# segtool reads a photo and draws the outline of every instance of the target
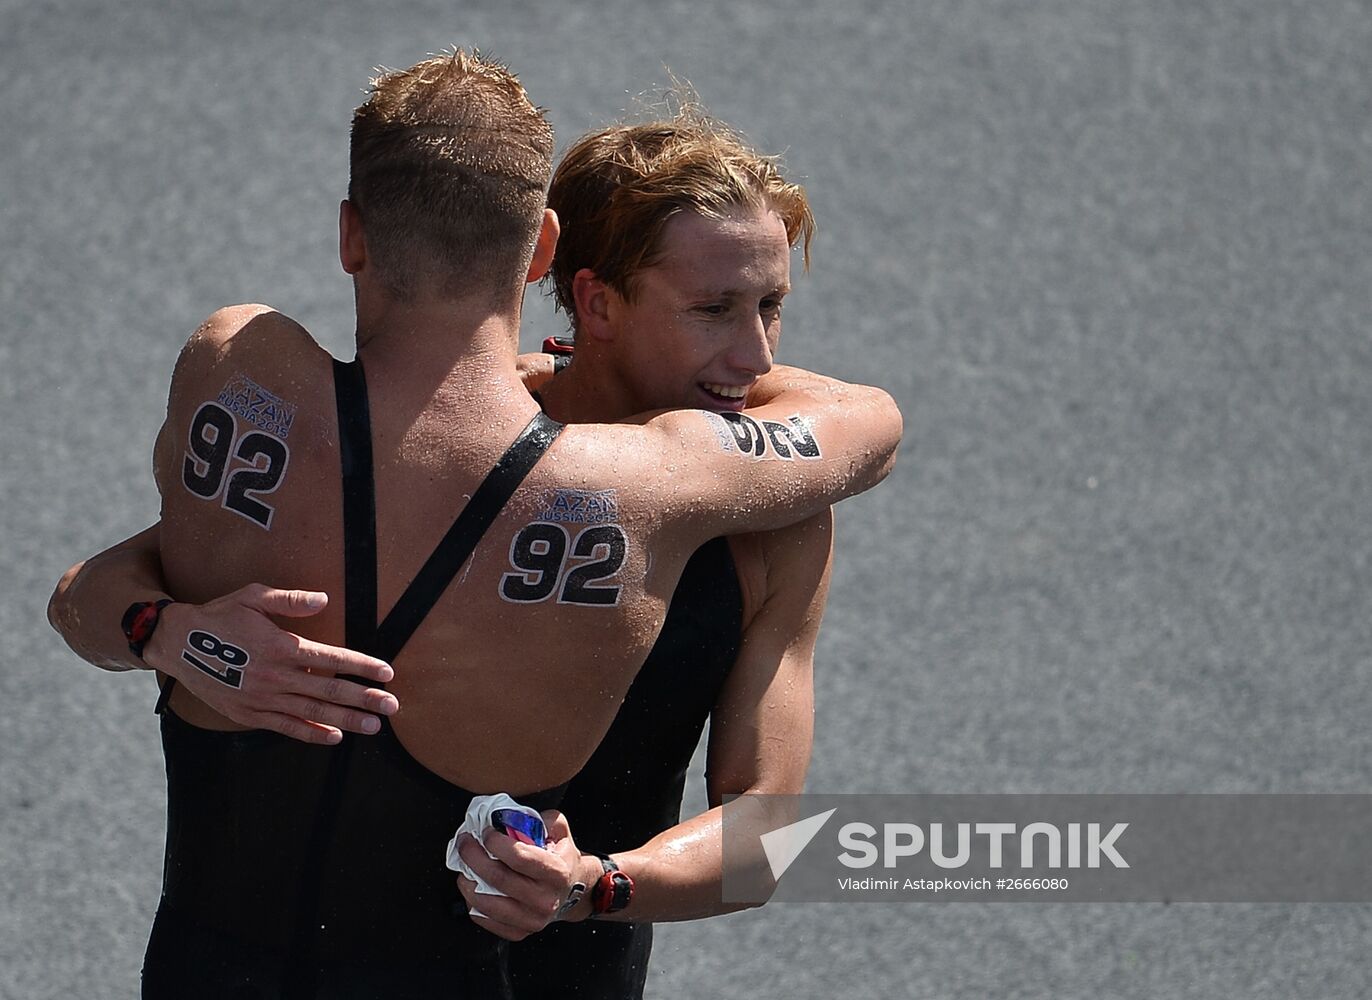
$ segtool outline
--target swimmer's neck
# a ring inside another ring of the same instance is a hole
[[[630,386],[619,377],[607,359],[593,357],[579,345],[571,363],[539,390],[545,412],[553,419],[561,423],[613,423],[640,412]]]
[[[521,384],[516,368],[519,310],[494,311],[488,306],[465,301],[398,304],[388,301],[367,309],[359,299],[356,336],[357,352],[369,373],[384,373],[411,381],[416,386],[449,384],[460,389],[462,395],[475,399],[504,394]]]

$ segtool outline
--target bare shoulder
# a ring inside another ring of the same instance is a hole
[[[556,444],[561,475],[571,477],[579,487],[589,489],[618,489],[631,493],[652,494],[660,484],[658,470],[664,466],[664,443],[661,435],[654,428],[638,423],[577,423],[564,426]]]
[[[689,482],[676,474],[686,469],[685,462],[709,452],[723,454],[730,445],[726,424],[716,415],[704,410],[679,409],[644,412],[614,423],[579,423],[566,426],[562,432],[560,445],[588,475],[600,475],[633,483],[650,492],[676,494],[693,502],[695,495],[688,490]]]
[[[192,380],[232,366],[250,366],[261,372],[278,371],[285,377],[300,368],[300,376],[309,377],[311,363],[318,365],[329,357],[301,324],[268,306],[260,304],[240,304],[221,308],[212,313],[189,337],[178,360],[175,379]]]
[[[299,323],[262,304],[228,306],[214,312],[190,335],[178,359],[168,395],[167,415],[155,449],[154,467],[163,499],[163,520],[181,526],[229,514],[248,525],[271,530],[280,520],[278,513],[289,508],[295,488],[307,477],[310,459],[324,460],[333,454],[336,424],[331,358]]]
[[[178,419],[212,399],[268,432],[284,437],[289,433],[293,416],[302,405],[313,408],[330,401],[332,392],[330,356],[298,322],[263,304],[247,304],[224,307],[214,312],[190,335],[178,358],[168,397],[168,416]]]
[[[301,324],[270,306],[259,303],[245,303],[222,307],[211,314],[202,325],[204,329],[230,335],[240,332],[278,337],[296,337],[312,341],[308,332]]]

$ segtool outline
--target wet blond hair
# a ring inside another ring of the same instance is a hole
[[[351,136],[349,199],[361,215],[367,253],[389,295],[400,301],[412,300],[421,290],[451,299],[485,291],[496,298],[522,286],[540,226],[551,169],[553,135],[544,113],[530,102],[522,85],[507,67],[478,53],[454,49],[452,53],[426,59],[405,70],[383,72],[372,81],[368,98],[354,112]]]
[[[803,186],[785,180],[776,158],[757,153],[740,133],[709,116],[687,94],[668,119],[613,126],[584,135],[565,152],[553,176],[547,203],[558,215],[562,227],[549,277],[557,304],[577,326],[572,281],[581,268],[588,268],[628,301],[633,301],[636,275],[660,260],[662,235],[670,219],[688,210],[713,219],[741,206],[776,211],[784,223],[790,246],[802,246],[807,269],[815,223]]]

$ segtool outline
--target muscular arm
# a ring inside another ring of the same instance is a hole
[[[96,666],[114,671],[155,669],[185,685],[214,710],[241,725],[275,731],[310,743],[337,743],[342,731],[375,732],[378,727],[374,712],[390,715],[398,707],[392,694],[349,681],[308,672],[344,673],[384,682],[391,678],[390,666],[362,654],[305,639],[277,627],[269,616],[306,617],[323,609],[327,595],[252,585],[201,605],[177,603],[164,608],[161,621],[142,658],[132,653],[119,625],[124,611],[132,602],[167,599],[160,558],[158,524],[68,569],[48,604],[49,621],[76,654]],[[205,631],[250,653],[241,686],[234,689],[201,673],[182,657],[177,639],[197,630]]]
[[[123,612],[132,602],[160,600],[169,596],[164,589],[158,543],[159,525],[155,524],[141,532],[69,568],[59,581],[48,605],[48,621],[78,656],[97,667],[112,671],[144,669],[149,665],[132,653],[120,627]]]
[[[725,794],[797,794],[802,790],[810,754],[813,723],[813,653],[828,590],[832,551],[832,511],[826,510],[803,522],[762,536],[759,547],[766,562],[767,596],[745,630],[741,650],[711,715],[707,783],[712,808],[661,833],[646,844],[611,856],[635,881],[634,899],[626,909],[601,919],[628,921],[666,921],[695,919],[752,906],[722,901],[722,802]],[[481,909],[495,918],[482,924],[506,937],[518,938],[544,925],[549,901],[565,890],[535,884],[539,874],[530,866],[524,878],[490,863],[473,843],[464,848],[463,856],[486,877],[516,898],[494,902],[482,896]],[[569,880],[593,884],[603,870],[593,854],[574,859]],[[521,867],[534,852],[517,855],[508,843],[493,845],[497,855]],[[590,912],[589,894],[565,919],[583,920]],[[529,905],[516,900],[525,889]]]
[[[161,522],[70,568],[59,581],[48,607],[49,621],[78,656],[101,668],[114,671],[155,669],[177,680],[218,713],[241,725],[269,729],[311,743],[337,743],[342,731],[375,732],[378,723],[373,713],[392,714],[397,706],[392,694],[331,676],[340,672],[382,682],[391,679],[390,667],[372,657],[305,639],[279,628],[270,616],[298,618],[316,614],[328,604],[326,594],[251,585],[204,604],[173,603],[164,609],[157,629],[139,657],[131,651],[120,626],[124,611],[131,603],[169,599],[161,557],[161,526]],[[194,630],[203,630],[249,653],[240,687],[231,687],[197,670],[182,655],[182,640]],[[182,458],[165,432],[158,442],[159,462]]]
[[[875,487],[891,470],[902,433],[901,415],[890,395],[875,387],[850,384],[798,369],[777,366],[759,384],[758,398],[767,400],[737,415],[722,415],[699,410],[678,410],[640,416],[646,440],[607,441],[637,458],[644,481],[668,484],[653,501],[666,519],[686,521],[697,545],[711,537],[774,530],[814,515],[842,499]]]

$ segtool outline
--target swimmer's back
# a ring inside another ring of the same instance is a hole
[[[421,763],[448,780],[471,789],[519,792],[551,787],[569,779],[593,751],[662,625],[667,600],[691,551],[720,527],[720,517],[698,512],[696,495],[737,490],[725,477],[691,477],[696,453],[727,445],[727,430],[704,430],[703,414],[643,426],[568,426],[514,494],[395,661],[392,689],[403,707],[392,721],[403,744]],[[156,462],[163,503],[163,557],[169,588],[187,600],[204,601],[252,582],[343,594],[342,517],[338,431],[331,359],[298,324],[259,305],[218,311],[191,339],[178,364]],[[492,392],[469,372],[437,373],[425,386],[394,376],[385,359],[364,351],[375,469],[379,616],[389,611],[488,472],[539,409],[523,390]],[[736,465],[739,477],[765,472],[755,499],[762,506],[769,490],[803,504],[810,501],[796,470],[757,467],[750,454]],[[334,600],[320,616],[282,624],[322,642],[343,642],[342,601]],[[213,728],[232,727],[179,688],[171,706],[186,721]],[[745,489],[738,515],[745,530],[758,515]]]

